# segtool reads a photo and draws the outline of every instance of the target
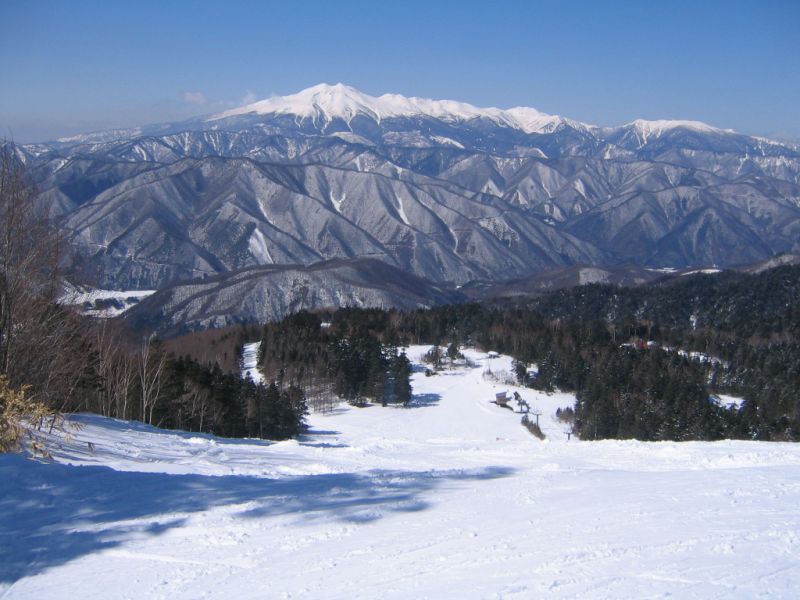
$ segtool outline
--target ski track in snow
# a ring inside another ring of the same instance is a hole
[[[575,401],[569,394],[545,394],[485,380],[481,372],[510,370],[509,358],[468,352],[477,365],[426,377],[418,368],[414,375],[415,406],[357,409],[342,405],[328,415],[310,415],[310,431],[296,440],[275,443],[258,440],[227,440],[204,434],[158,430],[145,425],[80,414],[73,419],[82,428],[49,439],[55,461],[46,464],[11,455],[0,456],[0,596],[5,600],[21,598],[238,598],[430,599],[625,598],[661,597],[696,598],[795,598],[800,587],[800,445],[757,442],[665,443],[568,441],[553,412]],[[489,402],[501,390],[517,391],[538,410],[547,441],[536,440],[519,424],[520,416]],[[256,343],[244,347],[244,368],[255,367]],[[425,348],[411,347],[409,357],[417,359]]]
[[[246,344],[243,346],[242,357],[242,369],[241,376],[246,379],[249,377],[256,383],[265,383],[263,376],[257,366],[257,360],[260,342],[255,342]]]

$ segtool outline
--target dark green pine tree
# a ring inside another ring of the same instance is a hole
[[[375,343],[367,342],[364,349],[366,354],[365,358],[367,365],[367,372],[363,387],[363,394],[368,397],[378,401],[384,398],[385,390],[389,376],[388,362],[386,358],[383,354],[379,343]]]
[[[245,409],[245,426],[248,437],[263,437],[260,419],[259,397],[257,391],[257,387],[249,378],[244,380],[241,389],[241,395]]]
[[[451,342],[448,347],[446,351],[446,355],[450,361],[451,367],[454,362],[458,359],[462,357],[461,353],[459,350],[458,346],[455,342]]]
[[[259,403],[260,411],[259,417],[261,430],[261,437],[266,438],[278,437],[277,434],[280,429],[280,390],[274,381],[265,387],[261,386]]]
[[[392,361],[391,370],[393,377],[394,393],[395,401],[407,406],[411,402],[412,396],[412,389],[410,381],[412,370],[411,363],[403,350],[399,355],[395,356]]]

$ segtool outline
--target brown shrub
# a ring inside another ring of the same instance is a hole
[[[544,440],[546,436],[542,431],[537,423],[529,420],[527,415],[522,417],[521,423],[528,431],[541,440]]]
[[[27,386],[17,389],[11,388],[5,375],[0,375],[0,452],[9,452],[19,450],[26,432],[31,432],[31,428],[46,426],[52,427],[60,423],[61,417],[57,412],[42,403],[33,401],[26,397]],[[46,451],[41,444],[34,439],[32,445],[34,453],[46,455]]]

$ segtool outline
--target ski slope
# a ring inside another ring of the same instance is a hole
[[[342,407],[326,415],[310,415],[310,433],[292,441],[229,440],[83,415],[74,418],[82,429],[50,439],[54,462],[34,462],[18,456],[0,456],[0,599],[221,598],[441,599],[618,598],[796,598],[800,585],[800,445],[744,442],[694,443],[586,442],[568,438],[552,413],[575,400],[567,394],[545,395],[484,379],[486,366],[496,373],[510,368],[510,359],[469,352],[474,364],[427,378],[419,368],[413,377],[414,407]],[[520,415],[490,403],[496,391],[517,391],[538,410],[547,440],[539,442],[520,425]],[[417,359],[425,348],[410,348],[409,357]]]

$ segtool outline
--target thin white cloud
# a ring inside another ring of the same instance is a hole
[[[248,90],[240,102],[242,106],[251,104],[257,101],[257,97],[255,93],[249,90]]]
[[[182,96],[184,102],[192,104],[201,105],[207,104],[208,100],[203,92],[199,91],[185,91]]]

